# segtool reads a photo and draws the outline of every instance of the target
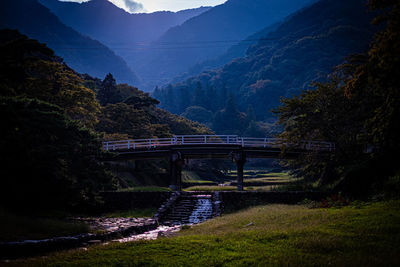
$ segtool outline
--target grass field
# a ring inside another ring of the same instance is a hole
[[[244,183],[249,185],[244,187],[244,191],[264,191],[295,190],[301,190],[298,185],[301,180],[290,176],[289,172],[268,172],[268,170],[244,170]],[[225,186],[219,186],[201,185],[201,181],[197,180],[198,185],[189,187],[183,190],[186,191],[233,191],[237,190],[237,185],[229,186],[229,182],[225,183]],[[236,181],[237,171],[230,171],[228,175],[232,181]]]
[[[237,189],[237,187],[235,186],[205,186],[200,185],[196,186],[193,186],[183,189],[183,191],[205,191],[209,192],[218,191],[236,191]]]
[[[400,201],[388,201],[348,206],[343,208],[311,209],[305,206],[291,205],[277,205],[259,206],[217,218],[182,231],[177,236],[170,238],[163,238],[153,241],[144,241],[121,244],[102,245],[91,247],[86,251],[78,250],[54,254],[49,256],[14,262],[10,265],[93,266],[400,266]]]
[[[120,192],[166,192],[171,191],[171,189],[167,187],[149,186],[138,186],[134,187],[126,188],[118,190]]]

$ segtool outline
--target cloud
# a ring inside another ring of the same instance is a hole
[[[123,0],[123,1],[129,12],[133,13],[135,12],[142,11],[143,9],[143,5],[140,3],[136,2],[132,0]]]

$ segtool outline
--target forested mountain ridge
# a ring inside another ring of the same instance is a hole
[[[237,59],[217,70],[206,71],[181,83],[170,85],[161,90],[155,91],[154,96],[161,101],[161,106],[175,113],[181,114],[191,106],[200,106],[213,112],[214,116],[225,107],[226,96],[232,94],[236,101],[239,111],[245,112],[250,108],[256,119],[267,121],[274,115],[269,111],[280,104],[280,97],[293,95],[309,87],[312,81],[324,79],[326,75],[331,72],[333,67],[343,62],[349,54],[363,52],[367,50],[377,27],[370,25],[374,14],[368,13],[364,1],[356,0],[346,1],[322,0],[300,11],[289,18],[274,31],[265,36],[256,44],[249,48],[245,57]],[[207,122],[213,124],[212,128],[218,132],[221,128],[211,120]],[[195,100],[201,91],[204,97],[202,101]],[[183,105],[179,105],[172,100],[175,96]],[[214,91],[212,99],[208,96],[207,91]],[[199,86],[203,90],[198,90]]]
[[[170,28],[181,24],[187,20],[208,10],[210,7],[203,7],[175,12],[163,11],[151,13],[139,13],[131,14],[113,4],[107,0],[92,0],[88,2],[79,3],[71,2],[64,2],[57,0],[39,0],[40,3],[47,7],[65,24],[84,34],[98,40],[112,49],[119,55],[123,57],[134,70],[136,58],[143,47],[148,43],[157,39]]]
[[[138,84],[139,80],[133,71],[127,65],[125,61],[108,48],[99,42],[81,34],[60,22],[58,18],[45,7],[40,4],[35,0],[20,0],[16,1],[10,0],[5,0],[0,2],[0,28],[8,28],[17,29],[30,37],[45,43],[67,62],[72,68],[81,73],[87,73],[96,77],[104,77],[107,73],[112,72],[120,81],[132,84]]]
[[[181,25],[171,28],[156,41],[152,43],[149,47],[143,50],[138,62],[138,75],[146,79],[145,90],[153,90],[156,85],[163,85],[175,77],[186,71],[194,65],[208,59],[212,59],[223,54],[228,48],[260,30],[281,20],[288,15],[305,6],[313,1],[307,0],[254,0],[250,1],[242,0],[230,0],[222,4],[217,6],[199,15],[188,20]]]
[[[178,83],[196,75],[204,71],[210,70],[217,69],[237,58],[240,58],[245,56],[248,48],[254,44],[258,42],[258,40],[262,38],[275,29],[284,21],[273,24],[259,31],[227,49],[227,51],[221,55],[215,58],[206,60],[200,63],[196,64],[188,69],[188,71],[174,78],[170,83]]]

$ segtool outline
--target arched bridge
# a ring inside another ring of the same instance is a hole
[[[181,190],[181,171],[184,163],[184,159],[205,158],[230,158],[237,164],[238,172],[238,190],[243,190],[243,167],[247,158],[279,158],[292,159],[297,157],[301,154],[312,152],[316,152],[324,154],[335,152],[335,144],[331,142],[317,141],[302,141],[298,143],[292,143],[284,139],[274,138],[261,138],[241,137],[234,135],[179,135],[169,138],[141,139],[104,142],[104,150],[111,152],[116,152],[108,160],[114,161],[118,160],[137,159],[170,158],[171,188],[177,190]]]

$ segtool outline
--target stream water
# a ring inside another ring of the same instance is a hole
[[[124,238],[113,240],[113,242],[118,242],[122,243],[134,241],[145,240],[154,240],[158,238],[159,237],[168,237],[181,230],[181,225],[172,226],[168,226],[160,225],[157,229],[143,233],[143,234],[132,235]]]
[[[177,225],[168,226],[164,225],[160,225],[157,229],[143,233],[143,234],[132,235],[124,238],[113,240],[113,242],[122,242],[120,243],[142,240],[154,240],[160,237],[167,237],[171,236],[175,233],[180,231],[183,224],[179,224]],[[204,221],[212,217],[213,211],[212,199],[206,196],[199,195],[197,201],[195,208],[189,218],[189,222],[185,225],[191,225],[199,223]]]
[[[80,246],[83,249],[87,249],[87,245],[100,243],[107,244],[110,242],[118,242],[122,243],[127,242],[143,240],[154,240],[160,237],[169,237],[180,231],[183,225],[191,225],[203,222],[213,216],[213,204],[211,196],[207,195],[196,195],[193,200],[196,204],[192,207],[192,211],[188,219],[186,214],[186,218],[171,225],[160,225],[155,229],[156,225],[156,221],[152,218],[74,218],[75,221],[84,222],[89,224],[93,231],[104,231],[104,234],[97,234],[89,233],[73,236],[61,237],[57,237],[49,239],[37,240],[28,240],[16,242],[0,242],[0,250],[12,257],[16,258],[29,255],[34,256],[38,254],[62,248],[66,249]],[[145,229],[153,229],[138,235],[134,233]],[[116,236],[128,234],[127,236],[120,238]],[[131,236],[128,232],[132,232]]]
[[[209,218],[211,218],[213,213],[212,202],[210,198],[199,198],[197,201],[196,207],[193,212],[189,218],[189,224],[194,224],[202,222]]]

